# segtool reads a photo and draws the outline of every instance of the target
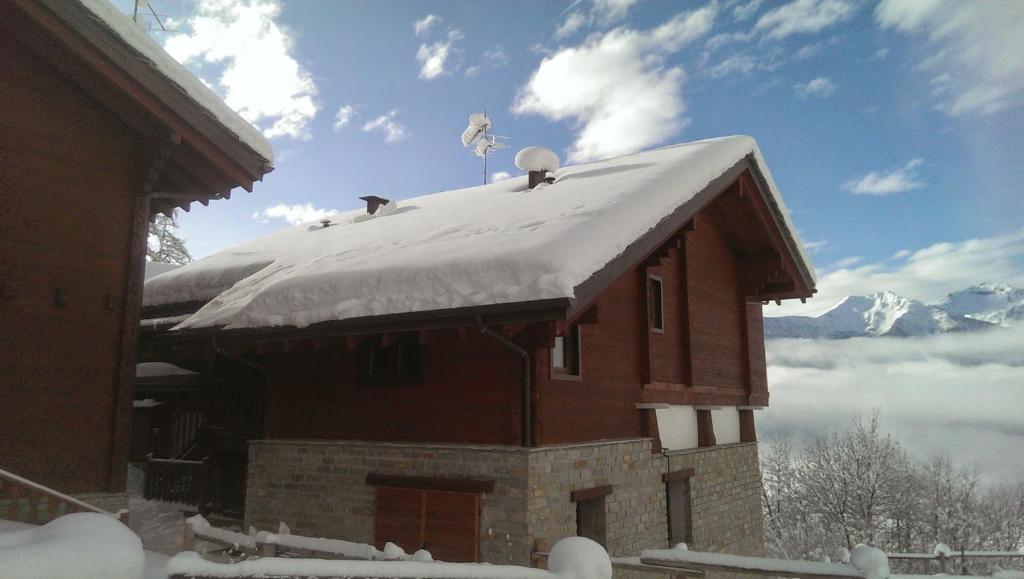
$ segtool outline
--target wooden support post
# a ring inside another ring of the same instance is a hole
[[[710,409],[697,409],[698,443],[698,447],[703,448],[715,446],[717,444],[713,426],[713,419]]]
[[[738,409],[739,418],[740,442],[757,442],[754,418],[754,411],[751,409]]]

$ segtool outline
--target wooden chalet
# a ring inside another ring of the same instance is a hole
[[[256,129],[228,109],[211,91],[174,61],[134,23],[105,0],[0,0],[0,203],[0,413],[0,467],[41,484],[80,497],[114,512],[124,506],[137,338],[148,224],[155,214],[229,196],[234,187],[250,188],[271,169],[272,150]],[[11,483],[0,482],[0,503],[11,498]]]
[[[223,415],[229,408],[249,408],[251,417],[209,418],[217,432],[194,432],[198,454],[164,457],[149,469],[169,489],[189,464],[232,463],[247,472],[246,482],[227,476],[244,496],[245,523],[272,529],[282,520],[300,534],[430,549],[437,559],[529,563],[531,553],[569,534],[587,535],[605,544],[613,555],[635,555],[642,549],[684,541],[704,550],[764,554],[754,411],[769,404],[761,313],[765,301],[810,298],[816,281],[754,140],[728,136],[557,170],[552,182],[527,177],[400,201],[384,214],[345,213],[251,242],[148,281],[144,311],[145,359],[169,362],[200,372],[210,384],[203,406]]]

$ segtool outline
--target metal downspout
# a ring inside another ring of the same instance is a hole
[[[477,325],[481,333],[490,337],[518,355],[522,361],[522,387],[523,435],[524,447],[532,447],[532,387],[531,380],[532,366],[529,352],[504,336],[486,326],[483,321],[482,317],[479,313],[476,317]]]

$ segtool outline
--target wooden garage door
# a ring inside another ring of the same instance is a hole
[[[383,487],[375,488],[375,545],[382,549],[386,542],[393,542],[410,553],[422,548],[430,551],[435,560],[459,562],[464,561],[477,561],[479,557],[479,494],[462,492]]]

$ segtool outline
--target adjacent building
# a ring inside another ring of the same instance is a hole
[[[0,468],[114,511],[124,506],[137,335],[148,225],[153,215],[228,196],[233,187],[249,188],[271,169],[272,150],[256,129],[235,114],[203,84],[175,62],[134,23],[104,0],[0,0],[0,203],[0,427]]]

